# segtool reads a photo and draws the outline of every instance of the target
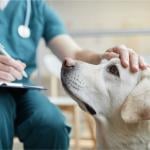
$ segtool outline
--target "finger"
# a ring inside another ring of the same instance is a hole
[[[22,72],[20,72],[14,68],[12,67],[7,67],[8,69],[7,68],[7,73],[11,74],[15,79],[20,80],[24,77],[23,76]]]
[[[128,67],[129,65],[129,50],[131,50],[124,45],[120,45],[120,46],[113,47],[112,50],[114,52],[120,55],[121,64],[125,67]]]
[[[0,62],[9,66],[11,66],[18,70],[18,71],[23,72],[24,68],[24,66],[20,64],[20,63],[13,59],[6,56],[0,55]]]
[[[106,52],[102,55],[102,59],[108,59],[109,60],[116,57],[119,57],[119,55],[113,52]]]
[[[13,60],[12,67],[13,67],[17,70],[22,73],[25,67],[25,65],[21,63],[17,60]]]
[[[10,82],[12,81],[7,81],[3,79],[0,78],[0,82]]]
[[[20,64],[23,68],[24,70],[26,66],[26,64],[19,60],[15,60],[19,63],[20,63]]]
[[[113,52],[119,54],[120,54],[120,49],[127,49],[127,47],[126,46],[122,44],[123,45],[115,46],[113,47],[108,49],[108,50],[105,51],[107,52]]]
[[[3,55],[0,55],[0,62],[7,65],[11,65],[12,64],[14,60],[13,59]]]
[[[6,72],[10,74],[16,79],[21,80],[22,78],[22,73],[10,66],[0,63],[0,70],[4,72]]]
[[[127,49],[119,48],[120,53],[120,57],[121,63],[125,68],[129,66],[129,50]]]
[[[139,65],[140,69],[146,69],[147,68],[147,64],[145,62],[143,57],[141,56],[139,56]]]
[[[145,61],[145,66],[147,66],[143,69],[146,69],[150,67],[150,64],[147,64]]]
[[[0,79],[10,82],[15,80],[15,78],[10,74],[6,72],[0,71]]]
[[[147,67],[150,67],[150,64],[146,64]]]
[[[139,60],[138,56],[134,51],[130,51],[129,58],[130,56],[130,67],[132,72],[137,72],[139,69]]]
[[[23,76],[22,72],[20,72],[17,70],[13,68],[12,67],[9,73],[12,75],[13,75],[14,78],[18,80],[20,80],[24,77]]]

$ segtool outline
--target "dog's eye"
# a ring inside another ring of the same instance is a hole
[[[108,72],[114,75],[119,77],[120,75],[118,69],[116,65],[112,65],[107,68]]]

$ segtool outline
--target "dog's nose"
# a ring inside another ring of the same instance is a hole
[[[65,58],[63,63],[63,67],[68,68],[73,68],[74,67],[76,63],[75,60],[74,60],[70,58]]]

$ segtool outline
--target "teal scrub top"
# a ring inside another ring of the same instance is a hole
[[[18,33],[18,27],[25,22],[25,19],[27,7],[26,0],[10,0],[8,4],[4,10],[2,12],[0,9],[0,43],[2,43],[5,47],[8,53],[14,58],[20,60],[25,63],[26,63],[27,66],[25,70],[29,76],[30,76],[33,71],[36,67],[36,52],[39,41],[42,37],[44,38],[46,42],[48,42],[52,39],[58,35],[67,33],[66,32],[63,22],[62,21],[58,16],[56,12],[45,3],[44,1],[40,0],[32,0],[31,5],[31,16],[29,24],[29,27],[31,31],[31,35],[30,37],[25,39],[20,37]]]

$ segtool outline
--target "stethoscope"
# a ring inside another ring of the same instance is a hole
[[[31,0],[26,0],[27,4],[26,13],[25,20],[24,24],[20,25],[19,25],[18,29],[18,33],[21,38],[29,38],[31,34],[31,29],[30,31],[29,25],[31,14]]]

